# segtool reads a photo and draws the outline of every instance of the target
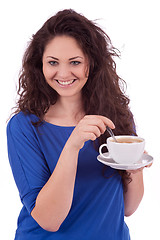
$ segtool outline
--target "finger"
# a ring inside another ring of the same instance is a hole
[[[103,134],[106,130],[106,126],[108,126],[113,129],[115,128],[115,126],[113,122],[109,119],[106,117],[99,115],[87,115],[83,118],[86,120],[90,120],[89,124],[93,124],[99,126],[101,130],[101,131]]]
[[[102,133],[99,127],[92,125],[88,125],[86,128],[85,132],[89,132],[94,134],[96,137],[97,139]]]
[[[148,168],[151,167],[153,163],[150,164],[144,167]]]
[[[148,154],[149,153],[145,150],[144,149],[144,154]]]
[[[99,118],[104,122],[105,126],[109,126],[110,128],[114,129],[115,127],[114,123],[108,118],[100,115],[97,115],[98,119]]]
[[[106,126],[102,120],[100,119],[92,119],[92,122],[89,123],[89,126],[94,126],[94,128],[96,132],[98,131],[101,133],[97,135],[99,136],[105,132],[106,130]]]
[[[95,141],[97,137],[94,133],[90,132],[85,132],[84,135],[85,133],[84,138],[84,142],[88,141],[89,140]]]
[[[81,123],[83,123],[83,126],[84,124],[87,130],[89,126],[94,126],[98,128],[101,134],[103,134],[106,130],[106,126],[103,121],[99,118],[96,117],[98,116],[91,115],[89,116],[85,116]]]
[[[89,133],[90,137],[90,140],[95,141],[97,137],[94,133]]]

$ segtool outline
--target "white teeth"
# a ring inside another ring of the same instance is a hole
[[[57,80],[59,84],[60,83],[62,85],[68,85],[73,83],[74,81],[75,80],[65,81],[61,81]]]

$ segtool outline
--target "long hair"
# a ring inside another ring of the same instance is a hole
[[[19,90],[18,88],[19,99],[17,103],[17,108],[16,113],[21,111],[25,112],[29,112],[36,115],[39,119],[39,122],[43,122],[44,115],[48,110],[50,106],[56,103],[58,96],[57,92],[48,85],[43,74],[42,67],[42,59],[45,47],[55,36],[65,35],[70,36],[76,39],[83,52],[87,55],[89,62],[89,74],[87,82],[82,90],[84,110],[86,114],[94,114],[106,116],[113,121],[116,127],[114,131],[115,135],[135,135],[134,123],[132,114],[129,108],[130,99],[126,96],[124,91],[126,83],[117,74],[116,69],[116,65],[114,58],[119,56],[118,51],[114,48],[108,35],[95,23],[89,20],[82,15],[70,9],[61,11],[46,21],[40,30],[33,36],[25,53],[23,59],[23,63],[19,78]],[[109,134],[106,131],[99,139],[99,144],[104,143]],[[121,172],[122,176],[126,175],[124,171]]]

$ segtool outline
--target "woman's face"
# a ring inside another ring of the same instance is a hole
[[[75,39],[69,36],[62,35],[64,36],[57,36],[50,41],[47,45],[44,51],[42,60],[43,64],[43,73],[48,84],[61,96],[73,96],[81,93],[83,87],[87,81],[88,75],[88,62],[87,58],[83,52]]]

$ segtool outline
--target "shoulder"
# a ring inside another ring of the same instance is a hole
[[[19,112],[19,113],[14,115],[9,121],[7,125],[7,132],[10,131],[13,133],[15,133],[21,130],[21,131],[25,131],[25,132],[30,129],[31,130],[32,128],[32,131],[34,127],[32,123],[38,121],[38,117],[32,114],[28,113]]]

